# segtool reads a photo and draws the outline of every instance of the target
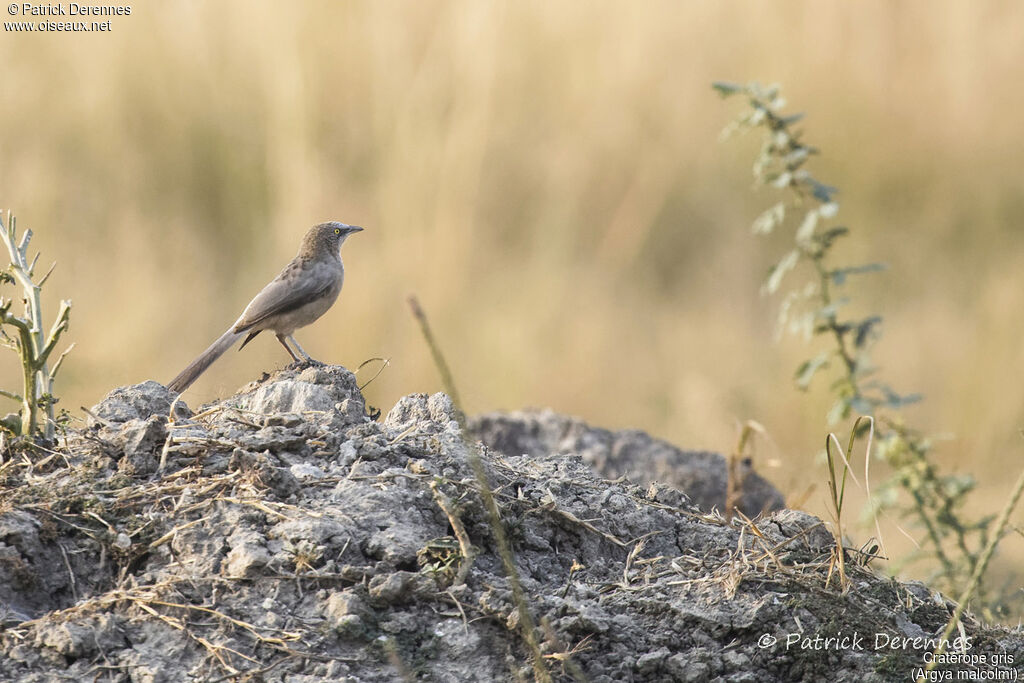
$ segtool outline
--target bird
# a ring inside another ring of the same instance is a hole
[[[362,227],[332,221],[314,225],[304,236],[296,256],[282,271],[253,298],[235,322],[214,342],[167,385],[170,390],[179,394],[187,390],[208,367],[244,336],[240,350],[262,331],[268,330],[273,332],[295,362],[317,363],[302,348],[294,338],[293,332],[316,321],[334,304],[342,288],[344,279],[344,269],[339,249],[349,235],[362,231]],[[302,357],[297,356],[289,344],[289,340]]]

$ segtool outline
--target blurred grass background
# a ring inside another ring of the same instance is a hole
[[[331,218],[368,227],[343,248],[348,278],[339,305],[298,338],[314,357],[352,367],[372,356],[389,356],[393,364],[367,390],[368,401],[386,411],[402,394],[439,389],[437,374],[403,300],[414,291],[427,309],[470,412],[544,405],[609,428],[636,427],[690,448],[732,449],[742,419],[764,423],[775,443],[759,452],[760,469],[792,498],[826,477],[812,459],[823,443],[830,400],[820,388],[803,397],[791,387],[792,371],[812,352],[798,340],[772,341],[776,303],[758,296],[759,281],[782,247],[750,236],[749,222],[775,198],[750,192],[755,138],[720,144],[719,131],[739,110],[710,91],[712,80],[779,82],[824,155],[812,165],[818,177],[842,188],[840,216],[855,234],[841,249],[848,261],[885,260],[891,271],[854,282],[858,304],[887,318],[876,359],[896,389],[927,396],[909,415],[920,429],[954,435],[936,454],[945,467],[979,477],[978,513],[996,510],[1022,463],[1024,328],[1023,40],[1024,6],[1018,2],[735,2],[358,2],[137,4],[105,34],[2,34],[4,107],[0,108],[0,206],[12,208],[48,261],[60,262],[47,289],[50,316],[60,296],[74,299],[70,339],[78,343],[58,379],[63,408],[92,405],[115,386],[152,378],[166,382],[226,328],[254,293],[292,257],[302,234],[311,224]],[[273,337],[260,337],[241,354],[229,353],[185,396],[191,405],[222,395],[289,360]],[[13,358],[3,358],[0,387],[19,382]],[[823,485],[805,506],[824,515]]]

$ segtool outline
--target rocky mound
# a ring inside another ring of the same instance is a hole
[[[666,483],[685,492],[692,503],[705,512],[725,511],[728,479],[726,459],[717,453],[681,449],[636,430],[611,431],[593,427],[578,419],[557,414],[549,410],[534,411],[494,412],[469,419],[470,435],[490,448],[509,456],[526,455],[541,458],[559,454],[577,455],[605,479],[613,480],[624,477],[638,484]],[[753,470],[750,459],[740,462],[737,508],[749,517],[784,509],[785,503],[782,494]]]
[[[509,454],[465,443],[452,404],[443,394],[406,396],[380,424],[368,418],[353,376],[341,367],[282,371],[194,414],[154,381],[116,390],[92,410],[90,427],[69,433],[54,453],[4,453],[0,482],[0,681],[389,681],[394,680],[497,681],[534,679],[609,681],[881,681],[909,679],[949,617],[951,604],[925,587],[882,578],[849,560],[853,587],[844,594],[827,581],[831,537],[815,517],[785,510],[746,525],[701,512],[672,486],[601,480],[571,448]],[[1004,655],[1004,668],[1019,676],[1024,658],[1023,634],[967,623],[972,655]],[[488,517],[470,459],[476,449],[497,503],[523,598],[503,566],[498,535]],[[856,638],[830,646],[820,638]],[[900,646],[877,647],[879,635]]]

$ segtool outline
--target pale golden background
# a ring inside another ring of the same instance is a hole
[[[979,512],[996,510],[1023,464],[1024,331],[1024,4],[1017,2],[597,2],[367,2],[133,2],[131,16],[112,18],[112,33],[0,35],[0,206],[12,208],[57,270],[47,288],[50,321],[58,296],[74,299],[70,339],[77,342],[57,385],[67,409],[94,404],[111,388],[152,378],[166,382],[226,328],[254,293],[291,258],[306,227],[329,218],[367,226],[343,248],[348,278],[338,306],[297,337],[316,358],[353,367],[372,356],[390,356],[392,366],[366,391],[369,402],[386,410],[404,393],[439,390],[437,375],[404,300],[417,292],[445,349],[470,412],[545,405],[607,427],[638,427],[687,447],[729,450],[743,419],[764,423],[775,444],[759,449],[760,468],[793,499],[826,475],[814,456],[824,441],[828,395],[794,391],[791,371],[813,351],[797,339],[772,340],[776,303],[758,296],[759,281],[786,242],[751,237],[748,224],[775,196],[750,192],[755,137],[721,144],[717,134],[741,103],[720,100],[708,86],[714,80],[781,82],[794,109],[807,112],[808,139],[824,151],[810,168],[842,189],[840,217],[855,233],[837,252],[846,263],[885,260],[892,270],[857,281],[852,292],[862,311],[883,313],[888,323],[875,356],[895,388],[928,396],[908,416],[921,429],[954,435],[937,454],[945,466],[980,478]],[[289,360],[272,336],[263,335],[241,353],[230,352],[186,395],[191,406],[223,394]],[[0,386],[19,382],[9,356],[0,364]],[[805,504],[823,515],[823,486]]]

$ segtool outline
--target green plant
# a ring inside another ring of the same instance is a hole
[[[724,97],[743,96],[748,107],[722,134],[761,130],[762,144],[753,169],[756,185],[778,190],[783,196],[753,221],[753,233],[767,236],[786,226],[793,229],[793,243],[770,269],[763,285],[763,293],[776,294],[800,272],[807,276],[782,295],[777,328],[821,341],[821,351],[800,364],[795,373],[795,384],[804,391],[821,373],[829,373],[835,401],[827,416],[831,425],[858,413],[875,417],[875,454],[893,469],[876,502],[877,510],[893,509],[923,530],[919,553],[909,559],[932,558],[935,568],[928,580],[950,592],[964,585],[974,573],[991,539],[991,515],[972,521],[961,510],[974,485],[973,478],[941,473],[930,457],[934,440],[904,424],[899,410],[921,396],[899,394],[879,378],[870,353],[881,334],[882,316],[847,317],[842,314],[849,301],[845,288],[853,276],[876,273],[885,268],[879,263],[841,265],[834,248],[841,238],[851,233],[848,227],[833,222],[838,213],[837,189],[819,181],[805,166],[819,150],[805,143],[798,125],[804,115],[782,113],[785,103],[777,85],[714,83],[713,87]],[[980,594],[979,603],[991,616],[1006,607],[1007,596]],[[899,492],[907,495],[901,503]]]
[[[847,476],[852,477],[856,483],[856,478],[852,473],[848,456],[852,457],[853,451],[862,421],[868,423],[868,435],[865,458],[869,459],[873,432],[873,419],[869,417],[861,417],[856,420],[851,431],[847,448],[844,452],[835,434],[829,433],[826,439],[825,453],[829,476],[828,484],[831,504],[830,511],[834,519],[836,541],[830,566],[829,579],[833,572],[837,573],[840,586],[844,592],[849,588],[849,581],[846,572],[846,551],[844,546],[843,517]],[[842,463],[841,476],[837,476],[836,458],[833,452],[833,448],[837,451]]]
[[[3,425],[18,435],[41,436],[50,442],[55,436],[54,404],[57,400],[53,393],[55,377],[71,347],[67,348],[58,358],[53,367],[49,367],[49,359],[62,335],[68,329],[71,301],[62,300],[55,320],[48,333],[44,331],[41,304],[41,290],[55,267],[55,262],[37,284],[33,279],[39,253],[30,262],[27,256],[28,246],[33,233],[29,229],[18,240],[15,219],[8,210],[6,227],[0,214],[0,238],[9,252],[10,264],[0,275],[0,284],[18,284],[23,289],[24,315],[18,316],[11,312],[14,299],[0,296],[0,341],[17,352],[23,372],[23,387],[21,395],[1,389],[0,394],[21,403],[20,419],[17,424]]]

